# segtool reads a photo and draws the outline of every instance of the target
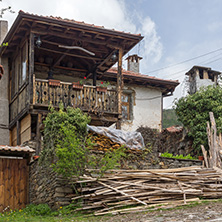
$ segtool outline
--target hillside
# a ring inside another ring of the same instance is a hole
[[[182,126],[182,123],[178,121],[176,114],[174,109],[164,109],[163,112],[163,128],[166,128],[174,125],[178,125]]]

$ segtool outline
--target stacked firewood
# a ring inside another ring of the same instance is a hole
[[[77,195],[71,199],[76,201],[80,199],[83,201],[83,206],[78,210],[84,210],[90,212],[94,212],[95,215],[101,215],[109,213],[123,213],[147,210],[149,208],[160,208],[185,204],[191,201],[195,201],[199,200],[199,197],[206,198],[222,198],[222,174],[215,169],[192,166],[184,168],[168,169],[133,170],[112,170],[106,173],[103,177],[98,179],[98,170],[89,169],[87,175],[85,175],[78,181],[76,181],[76,185],[86,184],[82,188],[78,188],[82,195]]]
[[[94,133],[89,133],[89,137],[90,137],[93,144],[94,144],[92,148],[92,149],[102,151],[111,151],[117,149],[119,149],[121,146],[121,144],[119,144],[115,142],[114,142],[110,139],[107,137],[106,136]]]

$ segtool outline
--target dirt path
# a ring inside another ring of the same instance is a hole
[[[202,222],[206,221],[213,222],[222,222],[222,202],[208,202],[210,203],[205,203],[200,205],[189,207],[184,207],[181,209],[164,210],[149,212],[125,214],[123,215],[116,215],[104,218],[99,218],[99,216],[97,221],[116,222],[171,222],[197,222],[201,221]]]

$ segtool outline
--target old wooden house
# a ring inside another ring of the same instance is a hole
[[[7,24],[2,21],[0,25],[1,35],[1,40],[9,46],[0,48],[1,63],[4,68],[4,74],[0,82],[0,108],[2,116],[0,120],[0,144],[20,145],[26,141],[33,140],[40,141],[40,129],[43,117],[47,114],[49,105],[58,107],[61,102],[65,106],[78,107],[89,114],[92,120],[91,124],[109,126],[115,123],[117,128],[135,123],[143,125],[145,115],[149,121],[157,119],[155,123],[147,123],[156,128],[161,127],[162,100],[164,96],[171,95],[179,83],[175,81],[158,79],[140,74],[138,68],[141,57],[135,56],[128,57],[128,71],[122,71],[122,57],[144,38],[139,34],[132,34],[109,29],[72,20],[35,15],[20,11],[11,28],[4,38]],[[117,69],[110,69],[116,63]],[[110,81],[108,88],[103,87]],[[136,101],[136,93],[140,98]],[[134,118],[138,115],[139,119]]]

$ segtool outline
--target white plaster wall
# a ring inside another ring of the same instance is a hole
[[[200,79],[199,76],[196,76],[196,83],[197,89],[198,91],[201,87],[205,86],[204,87],[211,85],[215,85],[217,84],[210,79]]]
[[[152,128],[154,128],[160,130],[162,125],[161,123],[162,113],[162,94],[160,90],[144,87],[133,87],[129,86],[129,88],[135,91],[135,103],[133,106],[133,119],[128,121],[122,122],[121,126],[123,130],[130,131],[135,131],[138,127],[142,126],[146,126]],[[127,86],[124,87],[127,88]]]

